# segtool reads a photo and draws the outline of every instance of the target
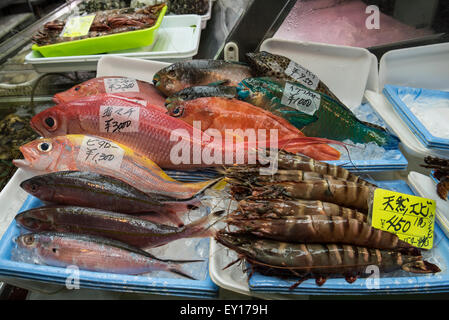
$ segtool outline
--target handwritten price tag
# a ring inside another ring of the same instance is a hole
[[[293,61],[291,61],[285,71],[285,74],[291,77],[303,85],[314,90],[316,89],[320,81],[318,77],[310,71],[304,68],[298,64]]]
[[[319,109],[321,101],[321,96],[309,90],[294,84],[287,82],[284,88],[284,92],[281,101],[282,104],[293,108],[299,111],[303,112],[307,114],[312,115]]]
[[[116,133],[125,132],[139,132],[139,116],[140,108],[138,107],[107,106],[100,106],[100,112],[99,117],[100,132]]]
[[[114,143],[100,138],[85,136],[81,145],[80,150],[77,157],[78,162],[85,165],[92,166],[101,166],[101,167],[119,170],[122,162],[125,151],[121,147]]]
[[[130,78],[105,78],[104,82],[106,93],[113,93],[134,92],[140,92],[137,80]]]
[[[62,37],[79,37],[84,36],[88,34],[93,21],[95,17],[95,14],[91,15],[81,16],[76,16],[69,18],[64,27],[64,29],[62,33]]]
[[[431,249],[433,245],[434,225],[435,218],[436,202],[433,200],[382,189],[376,189],[374,193],[373,209],[372,214],[372,226],[376,228],[396,234],[399,239],[419,248]]]

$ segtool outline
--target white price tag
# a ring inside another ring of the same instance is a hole
[[[321,96],[318,94],[307,89],[301,87],[292,83],[287,82],[284,88],[283,95],[281,101],[282,104],[293,108],[299,111],[303,112],[307,114],[312,115],[319,109],[321,100]]]
[[[320,81],[318,77],[310,71],[304,68],[298,64],[293,61],[291,61],[285,71],[285,74],[291,77],[303,85],[314,90],[317,88],[319,81]]]
[[[100,132],[116,133],[131,132],[139,132],[139,119],[140,107],[111,106],[100,106],[99,122],[99,126]]]
[[[140,92],[137,80],[130,78],[105,78],[104,81],[105,89],[106,93],[113,93],[134,92]]]
[[[100,166],[105,168],[119,170],[122,162],[125,151],[121,147],[114,143],[100,138],[89,136],[85,136],[81,145],[80,150],[77,157],[77,161],[82,164],[90,166]]]

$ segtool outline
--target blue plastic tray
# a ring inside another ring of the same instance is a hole
[[[383,92],[400,116],[409,127],[415,135],[426,147],[446,150],[449,149],[449,139],[433,136],[428,130],[403,101],[400,96],[407,93],[417,95],[415,96],[424,95],[431,96],[437,98],[449,99],[449,92],[435,90],[421,89],[415,88],[386,85]]]
[[[196,280],[173,278],[161,278],[151,277],[147,275],[138,276],[96,272],[80,270],[80,287],[98,289],[128,292],[145,292],[166,295],[176,295],[185,297],[206,298],[215,298],[218,293],[218,288],[211,280],[208,270],[208,265],[209,261],[206,259],[199,269],[202,274],[206,273],[205,279],[200,280]],[[64,285],[69,274],[67,269],[63,268],[25,263],[11,260],[11,250],[15,246],[13,239],[19,235],[22,231],[14,221],[10,225],[0,241],[0,274],[6,276],[11,276],[26,279],[36,280]],[[41,206],[42,202],[38,199],[30,195],[23,204],[19,212]],[[208,253],[209,239],[197,239],[198,243],[205,247]],[[184,268],[188,271],[188,267],[185,264]]]
[[[402,271],[381,275],[378,289],[368,289],[367,285],[367,281],[372,281],[365,278],[360,278],[350,285],[344,278],[329,278],[322,287],[317,286],[314,279],[309,279],[305,281],[293,290],[288,289],[298,280],[294,279],[283,279],[276,277],[265,276],[255,272],[249,281],[249,287],[251,291],[263,292],[297,294],[328,295],[341,294],[356,295],[389,294],[421,293],[440,292],[449,292],[449,270],[446,269],[449,264],[449,241],[436,223],[435,228],[434,248],[427,253],[438,259],[437,263],[442,272],[432,275],[422,275],[407,273]],[[409,194],[414,194],[405,181],[400,180],[396,181],[377,181],[379,187]]]

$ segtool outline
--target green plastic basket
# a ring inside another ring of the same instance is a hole
[[[39,46],[35,44],[32,47],[33,50],[39,52],[42,56],[47,57],[73,56],[98,54],[147,46],[151,45],[154,42],[156,34],[161,24],[167,10],[167,6],[164,6],[161,10],[155,25],[150,28],[139,30],[119,33],[92,38],[70,41],[43,46]]]

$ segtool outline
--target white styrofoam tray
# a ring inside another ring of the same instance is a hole
[[[379,74],[379,85],[378,90],[367,90],[365,96],[375,110],[384,120],[395,134],[399,137],[406,152],[410,155],[421,159],[429,155],[437,157],[449,157],[449,151],[427,148],[416,136],[413,132],[413,129],[408,126],[397,113],[394,108],[382,92],[383,88],[387,84],[399,86],[411,87],[445,91],[449,91],[449,43],[437,44],[389,51],[380,59]]]
[[[25,63],[30,64],[39,72],[59,72],[89,70],[96,70],[98,61],[104,56],[119,56],[160,61],[175,62],[190,59],[197,54],[199,46],[201,32],[201,28],[197,27],[201,24],[201,16],[197,15],[178,15],[174,16],[165,16],[157,34],[157,38],[152,46],[115,52],[106,54],[62,57],[52,57],[46,58],[34,51],[30,52],[25,58]]]

